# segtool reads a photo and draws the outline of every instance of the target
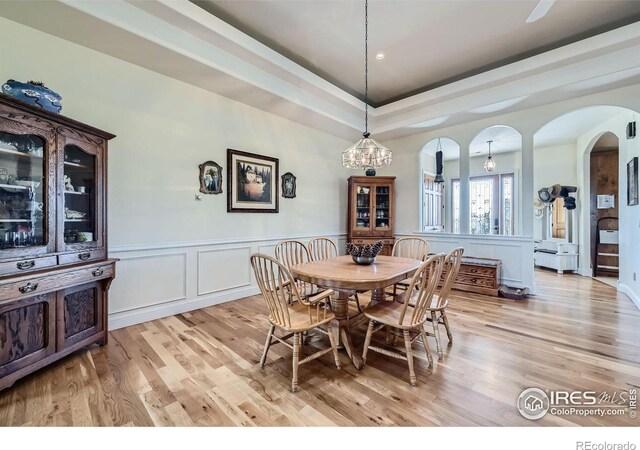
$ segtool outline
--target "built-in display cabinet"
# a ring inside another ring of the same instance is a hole
[[[107,308],[108,288],[115,275],[115,261],[107,258],[106,199],[106,177],[107,143],[114,135],[26,104],[0,94],[0,390],[10,386],[18,379],[70,353],[90,344],[105,344],[107,340]]]
[[[360,245],[382,240],[384,244],[382,255],[390,255],[394,242],[394,189],[395,177],[381,177],[353,176],[348,179],[349,198],[348,203],[349,207],[348,218],[348,241]]]

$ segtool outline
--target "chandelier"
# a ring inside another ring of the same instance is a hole
[[[489,173],[494,171],[496,167],[496,161],[492,159],[491,152],[491,143],[494,142],[490,140],[488,141],[487,141],[489,149],[489,154],[486,161],[484,163],[484,170]]]
[[[368,130],[368,0],[365,0],[365,101],[365,131],[362,138],[342,153],[342,163],[344,167],[354,169],[376,169],[382,166],[387,166],[391,164],[392,158],[392,152],[381,144],[370,138],[370,134]]]

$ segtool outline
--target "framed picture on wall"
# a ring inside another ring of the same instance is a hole
[[[279,160],[271,157],[229,149],[227,149],[227,168],[228,172],[227,183],[227,212],[273,213],[279,213],[279,194],[278,190],[279,166]]]
[[[633,157],[627,165],[627,203],[629,206],[638,205],[639,201],[638,169],[638,157]]]

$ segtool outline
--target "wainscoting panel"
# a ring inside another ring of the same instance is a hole
[[[117,273],[110,290],[110,314],[116,314],[148,306],[183,300],[187,298],[186,271],[187,252],[170,253],[139,255],[134,256],[114,254],[109,255],[121,259],[117,264]]]
[[[112,247],[109,256],[121,259],[117,266],[117,274],[110,291],[109,327],[114,329],[189,311],[257,294],[258,290],[250,265],[249,256],[258,252],[273,256],[276,244],[282,239],[296,239],[306,243],[313,237],[324,236],[331,238],[338,246],[339,252],[343,255],[346,239],[345,234],[335,234],[254,238],[171,244],[167,243],[155,246]]]
[[[449,233],[414,233],[412,234],[398,234],[397,237],[414,236],[418,235],[429,241],[430,252],[447,252],[458,246],[464,247],[466,256],[482,257],[502,260],[502,276],[501,283],[516,287],[528,287],[531,294],[535,294],[535,285],[533,255],[533,239],[520,236],[503,236],[491,235],[487,236],[469,235],[460,235]]]
[[[251,246],[204,250],[197,252],[198,289],[197,292],[198,296],[209,294],[229,289],[249,286],[251,283],[251,267],[248,263],[252,250]]]

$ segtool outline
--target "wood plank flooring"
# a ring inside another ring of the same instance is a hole
[[[365,369],[357,371],[342,352],[343,370],[336,370],[330,354],[299,368],[300,391],[295,395],[290,392],[291,350],[279,344],[271,348],[265,369],[257,366],[268,327],[266,309],[258,296],[113,331],[108,346],[82,351],[26,378],[0,394],[0,425],[107,426],[330,426],[533,425],[640,425],[639,421],[626,416],[592,417],[559,417],[548,414],[536,423],[522,419],[514,405],[523,388],[613,391],[640,387],[640,312],[629,299],[610,286],[588,278],[537,271],[538,295],[527,301],[512,301],[455,291],[448,314],[455,340],[430,370],[419,342],[414,344],[418,387],[409,386],[407,363],[371,352]],[[327,337],[319,333],[310,336],[309,351],[329,344]],[[355,344],[362,348],[365,326],[355,332]]]

